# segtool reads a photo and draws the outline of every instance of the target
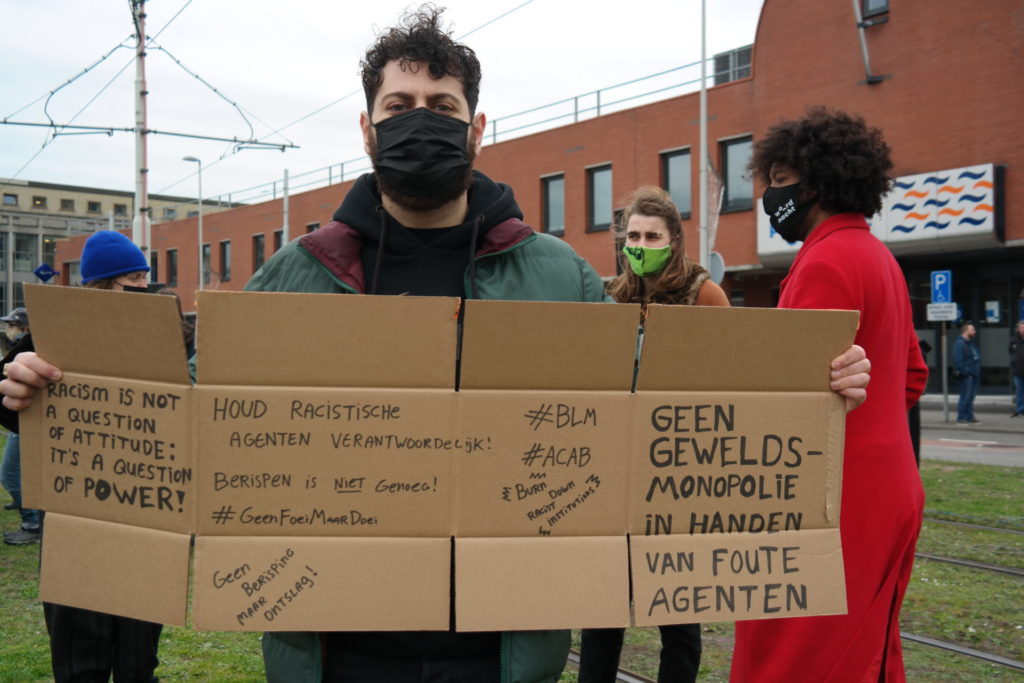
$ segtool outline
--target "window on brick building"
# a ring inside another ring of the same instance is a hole
[[[719,85],[751,76],[752,44],[726,52],[717,54],[713,57],[714,79],[714,85]]]
[[[159,260],[157,251],[152,251],[150,254],[150,266],[149,281],[155,283],[160,282],[159,277]]]
[[[208,285],[211,281],[211,245],[208,243],[202,245],[201,254],[202,276],[202,281],[203,285]]]
[[[542,185],[543,207],[543,231],[553,235],[563,236],[565,232],[565,216],[564,175],[560,175],[541,178]]]
[[[70,199],[62,198],[60,201],[60,211],[75,211],[74,199]]]
[[[587,169],[587,232],[606,230],[610,229],[613,217],[612,176],[612,169],[611,165]]]
[[[32,203],[32,208],[43,209],[47,208],[47,198],[44,196],[33,196]]]
[[[265,260],[265,236],[262,234],[252,236],[252,271],[255,272],[262,266]]]
[[[17,272],[26,272],[31,273],[38,264],[37,259],[37,240],[35,235],[20,233],[14,234],[14,270]]]
[[[168,249],[166,253],[166,276],[167,280],[166,284],[170,287],[177,286],[178,282],[178,253],[176,249]]]
[[[661,158],[662,188],[667,191],[678,209],[682,218],[690,218],[692,209],[692,186],[691,155],[689,149],[662,153]]]
[[[726,141],[721,143],[721,154],[723,170],[723,180],[725,188],[722,212],[749,210],[753,208],[753,184],[751,175],[747,167],[750,161],[752,149],[752,141],[750,137]]]
[[[221,282],[226,282],[231,280],[231,242],[229,240],[219,242],[219,262],[220,278]]]
[[[175,220],[177,216],[177,209],[170,207],[164,207],[162,211],[164,220],[171,221]]]
[[[90,213],[100,213],[101,209],[101,203],[98,201],[87,201],[87,211]]]
[[[114,208],[113,211],[115,215],[120,216],[124,216],[128,213],[126,204],[114,204]]]
[[[884,13],[889,11],[889,0],[862,0],[862,12],[865,17]]]
[[[283,230],[276,230],[273,235],[273,244],[275,253],[280,250],[283,245]]]
[[[11,193],[3,193],[3,206],[18,206],[18,195]]]
[[[306,224],[306,233],[310,233],[316,230],[320,227],[320,222],[310,222]]]

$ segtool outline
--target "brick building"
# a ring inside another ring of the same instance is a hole
[[[859,114],[883,130],[892,149],[898,183],[881,214],[872,218],[873,231],[890,246],[907,275],[919,334],[938,349],[938,326],[926,321],[925,306],[931,299],[929,273],[934,270],[952,270],[954,299],[962,308],[962,319],[977,324],[984,365],[983,385],[1000,392],[1008,385],[1006,342],[1016,321],[1024,318],[1024,214],[1024,71],[1019,50],[1024,41],[1024,6],[1015,0],[966,4],[948,0],[862,0],[865,22],[859,26],[851,2],[810,0],[765,0],[748,68],[737,73],[740,77],[708,89],[709,158],[725,184],[725,196],[713,248],[722,255],[727,268],[723,285],[735,305],[770,306],[777,300],[779,283],[795,251],[772,234],[758,203],[763,189],[744,175],[751,143],[776,121],[800,115],[808,104],[822,104]],[[638,185],[655,184],[669,188],[683,212],[688,251],[697,257],[699,95],[692,93],[486,146],[476,164],[481,171],[512,186],[529,225],[561,235],[604,276],[614,276],[617,264],[611,227],[615,210]],[[207,287],[237,290],[282,240],[281,199],[222,212],[205,218],[204,233],[209,252]],[[175,286],[189,311],[198,279],[195,218],[166,223],[153,229],[155,279]],[[327,222],[352,181],[290,196],[290,238]],[[82,245],[79,239],[56,249],[68,285]],[[937,365],[937,353],[931,353],[928,364]]]

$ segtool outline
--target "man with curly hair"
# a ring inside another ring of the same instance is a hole
[[[758,179],[767,184],[763,202],[773,228],[789,242],[804,241],[781,287],[779,308],[844,309],[861,312],[855,343],[865,349],[873,367],[869,398],[860,408],[847,414],[840,524],[845,571],[848,614],[737,623],[732,682],[764,681],[897,682],[904,680],[898,616],[914,562],[914,550],[921,523],[924,495],[908,432],[907,411],[923,391],[928,374],[914,332],[907,288],[903,274],[888,249],[870,233],[866,217],[878,212],[891,183],[890,151],[879,130],[868,126],[858,117],[816,106],[799,119],[779,123],[755,144],[751,167]]]
[[[327,225],[285,246],[255,274],[245,288],[251,291],[323,292],[427,295],[490,299],[598,302],[605,300],[601,278],[565,242],[527,227],[511,189],[472,169],[485,129],[485,115],[476,111],[481,77],[480,65],[472,48],[455,42],[441,24],[441,10],[425,4],[379,34],[361,64],[366,107],[358,122],[375,172],[359,177]],[[262,642],[268,680],[292,683],[306,681],[412,682],[421,681],[557,681],[568,657],[569,631],[451,632],[386,632],[266,633]],[[495,358],[495,362],[523,362],[519,359]]]

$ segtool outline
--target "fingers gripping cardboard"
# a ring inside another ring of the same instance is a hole
[[[467,301],[460,344],[459,303],[456,299],[201,292],[197,385],[186,384],[182,348],[155,341],[158,334],[181,341],[173,300],[39,286],[26,288],[29,306],[47,338],[38,340],[40,356],[61,359],[65,377],[45,390],[23,421],[23,450],[32,455],[26,487],[59,522],[45,549],[46,557],[75,557],[74,575],[44,560],[43,592],[68,604],[104,610],[88,595],[114,596],[129,575],[151,599],[110,603],[132,616],[179,624],[185,612],[190,534],[196,534],[192,608],[196,628],[235,630],[447,630],[453,603],[459,630],[528,629],[720,620],[842,612],[842,566],[838,531],[843,405],[828,389],[828,361],[849,345],[857,321],[855,312],[734,311],[652,306],[648,316],[636,391],[631,393],[640,313],[638,306]],[[120,346],[86,359],[69,348],[81,307],[112,331]],[[109,574],[110,555],[128,555],[143,542],[164,569],[125,561],[122,576]],[[775,341],[770,359],[747,332],[753,325]],[[284,337],[267,320],[291,320]],[[118,306],[127,300],[133,308],[130,326]],[[108,560],[85,551],[94,540]]]

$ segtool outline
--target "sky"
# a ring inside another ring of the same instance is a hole
[[[248,201],[271,197],[268,184],[290,173],[292,191],[326,184],[329,166],[336,183],[340,162],[348,162],[346,178],[366,165],[357,118],[365,107],[357,64],[380,29],[394,24],[403,11],[416,5],[405,0],[290,0],[147,0],[146,34],[151,40],[146,63],[149,129],[202,136],[261,140],[296,145],[299,149],[239,149],[234,144],[158,134],[148,136],[149,193],[195,197],[197,164],[181,160],[186,155],[203,160],[203,196]],[[698,78],[697,65],[613,91],[608,87],[700,61],[700,2],[696,0],[632,0],[614,5],[582,0],[441,0],[452,34],[477,51],[483,74],[479,110],[501,130],[572,111],[572,102],[511,120],[504,117],[600,89],[603,104]],[[5,39],[0,42],[0,120],[123,128],[134,126],[134,32],[128,0],[2,0]],[[0,125],[0,177],[134,192],[135,143],[133,133],[54,135],[52,128]],[[753,43],[762,0],[707,0],[707,56]],[[621,108],[686,92],[676,89],[616,106]],[[595,105],[593,94],[579,98],[581,110]],[[566,118],[545,127],[572,122]]]

